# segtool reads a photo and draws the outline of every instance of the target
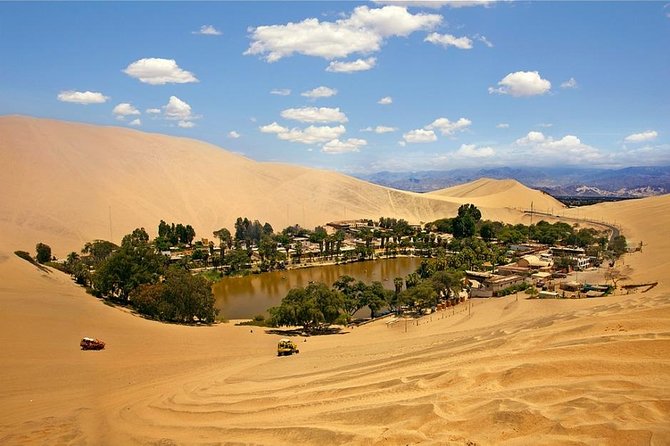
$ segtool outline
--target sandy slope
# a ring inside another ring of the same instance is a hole
[[[116,241],[136,227],[144,226],[152,234],[161,220],[192,224],[199,236],[212,238],[211,232],[225,226],[231,227],[238,216],[268,221],[277,228],[297,223],[309,228],[334,220],[349,218],[375,218],[393,215],[414,222],[426,221],[454,214],[458,204],[385,188],[332,172],[287,165],[255,162],[203,142],[113,127],[105,127],[25,117],[0,116],[0,162],[3,172],[0,182],[3,192],[0,198],[0,234],[11,233],[11,242],[31,251],[39,240],[50,244],[59,255],[81,248],[86,241],[98,238]]]
[[[16,116],[0,116],[0,165],[4,168],[0,177],[0,248],[32,250],[37,242],[46,242],[59,257],[81,248],[85,242],[95,239],[105,239],[117,242],[136,227],[144,227],[153,235],[160,220],[193,225],[199,237],[211,238],[213,230],[232,225],[239,216],[270,222],[277,229],[296,223],[309,228],[334,220],[391,216],[417,223],[453,216],[462,203],[473,202],[481,208],[484,218],[519,222],[528,219],[514,209],[527,208],[534,199],[536,209],[559,209],[562,205],[549,197],[513,181],[482,180],[431,194],[418,194],[389,189],[333,172],[275,163],[259,163],[200,141],[147,133],[125,128],[98,126]]]
[[[532,445],[670,444],[670,288],[665,278],[668,274],[670,196],[565,211],[568,215],[616,222],[630,239],[644,241],[643,252],[626,255],[625,264],[633,267],[632,281],[659,279],[660,285],[648,293],[588,300],[543,301],[508,298],[476,301],[470,315],[464,306],[455,314],[440,314],[422,319],[418,325],[376,323],[341,335],[308,338],[297,357],[275,357],[276,335],[227,324],[211,327],[186,327],[150,322],[98,302],[57,272],[45,273],[8,253],[25,233],[47,235],[66,242],[88,234],[62,231],[64,221],[83,229],[89,223],[103,233],[106,226],[73,204],[68,213],[73,219],[48,200],[58,200],[58,194],[45,187],[44,198],[34,210],[3,194],[0,235],[0,383],[0,445],[103,444],[247,444],[284,445],[377,444]],[[250,167],[259,177],[247,186],[260,194],[266,181],[277,186],[276,171],[303,172],[316,185],[323,176],[322,192],[337,194],[337,182],[327,175],[290,167],[266,170],[249,161],[202,144],[200,153],[210,150],[227,163]],[[188,158],[188,149],[202,143],[172,139],[126,131],[128,144],[105,143],[107,147],[125,151],[140,134],[143,142]],[[144,175],[132,175],[119,182],[110,181],[106,194],[116,188],[119,207],[127,199],[129,212],[145,198],[127,197],[124,183],[136,181],[142,187],[155,187],[152,197],[163,196],[159,186],[145,182]],[[433,212],[433,206],[403,193],[381,205],[402,212]],[[362,203],[395,193],[331,174],[355,190]],[[50,185],[81,174],[59,193],[69,192],[90,175],[58,167]],[[85,335],[104,338],[109,348],[100,352],[81,352],[77,341]],[[98,155],[117,176],[150,156],[142,151],[129,166],[119,167],[124,161]],[[16,189],[32,200],[40,197],[18,174],[11,173]],[[154,163],[163,175],[187,174],[157,155]],[[52,164],[84,147],[59,147],[60,155],[53,155]],[[145,202],[144,215],[163,212],[161,203]],[[505,218],[519,219],[514,211],[490,209]],[[91,141],[98,141],[106,129],[92,128]],[[11,159],[17,170],[23,163],[2,151],[2,162]],[[209,203],[203,198],[189,215]],[[113,141],[119,141],[118,129],[110,129]],[[79,198],[93,196],[99,192],[85,190]],[[40,125],[26,132],[48,132]],[[86,139],[86,125],[76,129]],[[25,145],[26,156],[38,157]],[[99,211],[107,218],[107,203]]]
[[[472,203],[481,208],[514,208],[523,210],[530,209],[532,203],[535,210],[544,212],[557,213],[564,208],[563,204],[549,195],[540,191],[529,188],[515,180],[509,179],[501,180],[482,178],[471,182],[432,192],[425,195],[433,197],[439,197],[451,201],[461,203]]]

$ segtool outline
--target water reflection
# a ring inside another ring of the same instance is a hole
[[[216,305],[224,317],[231,319],[242,318],[250,318],[257,314],[267,314],[266,310],[270,307],[278,305],[289,289],[306,286],[310,281],[323,282],[330,285],[343,275],[349,275],[366,283],[374,281],[381,281],[387,289],[394,289],[393,278],[398,277],[404,277],[415,270],[421,262],[421,258],[397,258],[337,265],[333,265],[286,271],[279,271],[242,277],[225,278],[212,286],[216,300]]]

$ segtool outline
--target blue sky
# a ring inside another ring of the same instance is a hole
[[[276,2],[134,3],[0,3],[0,114],[18,114],[125,127],[204,140],[259,161],[278,161],[356,173],[386,170],[429,170],[468,167],[573,165],[579,167],[611,167],[670,164],[670,4],[661,2],[318,2]]]

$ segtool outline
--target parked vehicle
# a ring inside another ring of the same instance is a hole
[[[80,343],[81,350],[101,350],[105,348],[105,342],[96,338],[83,337]]]
[[[294,353],[299,353],[299,350],[294,342],[288,339],[284,338],[278,342],[277,355],[280,356],[291,355]]]

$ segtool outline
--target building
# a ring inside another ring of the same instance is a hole
[[[553,260],[546,257],[542,257],[535,255],[526,255],[517,260],[517,266],[537,271],[549,271],[553,264]]]
[[[517,275],[502,276],[498,275],[491,275],[482,282],[482,286],[479,288],[471,290],[471,297],[490,297],[497,296],[503,290],[507,288],[525,283],[525,278]]]
[[[575,258],[574,257],[575,265],[575,269],[582,271],[586,269],[591,265],[591,261],[590,257],[584,256],[579,256]]]
[[[555,257],[576,257],[585,255],[585,251],[583,248],[575,247],[557,247],[555,246],[550,248],[551,254]]]

